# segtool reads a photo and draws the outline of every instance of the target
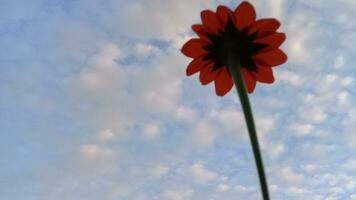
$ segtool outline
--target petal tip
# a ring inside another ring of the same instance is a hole
[[[199,57],[207,53],[203,46],[207,43],[207,42],[201,39],[194,38],[192,39],[191,39],[184,44],[181,49],[181,52],[188,57],[195,58]]]
[[[239,29],[243,29],[249,26],[255,22],[256,18],[256,12],[252,4],[246,1],[243,1],[242,3],[238,5],[234,12],[235,13],[236,27]]]

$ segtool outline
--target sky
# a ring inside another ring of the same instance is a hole
[[[224,4],[233,9],[242,1],[236,0],[75,0],[1,0],[0,11],[0,200],[81,200],[200,200],[261,199],[257,174],[240,104],[234,89],[223,97],[216,96],[213,84],[202,86],[197,75],[186,78],[185,71],[190,59],[181,54],[180,49],[183,43],[194,36],[190,28],[192,24],[200,22],[200,11],[204,9],[216,9],[217,5]],[[250,0],[257,10],[257,18],[275,17],[281,21],[280,31],[286,33],[287,39],[282,48],[290,59],[284,64],[274,68],[275,82],[271,84],[258,84],[250,99],[255,118],[271,196],[275,200],[356,200],[356,108],[355,69],[356,23],[354,16],[356,5],[355,0]]]

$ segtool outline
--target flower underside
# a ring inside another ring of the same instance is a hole
[[[211,42],[211,44],[205,45],[203,48],[209,52],[208,54],[204,56],[203,60],[214,60],[214,65],[212,71],[219,69],[227,65],[227,61],[228,55],[233,56],[240,61],[242,67],[253,71],[257,71],[257,67],[252,57],[257,53],[269,45],[264,44],[254,43],[252,42],[257,38],[258,32],[252,34],[248,34],[248,27],[241,30],[238,30],[230,18],[229,18],[224,29],[225,30],[220,31],[218,35],[208,34],[207,36]]]
[[[254,7],[249,3],[245,1],[236,7],[234,11],[225,6],[221,5],[217,7],[216,12],[209,10],[202,10],[201,17],[202,24],[194,24],[192,27],[193,31],[197,34],[198,38],[192,38],[183,45],[181,50],[183,54],[193,59],[187,67],[186,74],[189,76],[199,72],[199,79],[202,85],[206,85],[214,81],[215,91],[218,96],[224,96],[234,85],[227,62],[233,60],[237,63],[239,69],[243,77],[246,88],[249,93],[253,93],[257,81],[263,83],[274,83],[274,78],[272,68],[282,64],[287,61],[287,55],[279,48],[286,38],[285,34],[277,31],[280,25],[278,20],[271,18],[265,18],[256,20],[256,13]]]

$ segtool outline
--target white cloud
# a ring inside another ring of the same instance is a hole
[[[116,65],[115,61],[119,60],[125,57],[124,53],[115,45],[113,44],[107,44],[101,49],[100,53],[91,58],[91,63],[96,66],[100,68],[101,67],[114,66]]]
[[[350,194],[350,199],[352,200],[356,200],[356,194],[352,194],[351,196]]]
[[[243,113],[232,108],[226,108],[219,110],[213,110],[209,112],[208,117],[212,122],[216,122],[216,124],[211,124],[217,127],[222,127],[218,129],[224,130],[225,132],[237,137],[240,139],[248,139],[248,135],[245,120]],[[257,115],[255,119],[256,126],[261,145],[264,145],[265,140],[265,136],[275,127],[275,119],[272,117],[261,116]]]
[[[339,104],[343,104],[347,102],[349,94],[347,91],[341,91],[337,96],[338,102]]]
[[[327,84],[332,84],[338,79],[338,75],[334,74],[327,74],[324,79],[324,83]]]
[[[343,78],[342,79],[340,82],[341,85],[345,87],[350,85],[354,82],[354,78],[350,76],[347,76]]]
[[[268,116],[256,115],[255,120],[256,127],[257,131],[257,136],[259,140],[259,143],[262,149],[270,150],[272,154],[272,156],[276,157],[284,151],[284,148],[281,146],[273,146],[276,144],[271,144],[269,140],[269,134],[275,127],[275,120],[272,116]],[[248,134],[246,131],[246,136],[248,136]],[[247,130],[246,126],[245,129]]]
[[[354,190],[356,187],[356,180],[352,177],[349,178],[351,179],[346,180],[346,188],[350,190]]]
[[[152,124],[148,124],[144,127],[143,132],[143,136],[148,139],[153,139],[160,135],[160,129],[159,125],[151,123]]]
[[[124,53],[115,45],[110,43],[103,46],[98,52],[98,53],[88,58],[86,66],[82,68],[78,75],[71,78],[70,84],[68,84],[68,89],[70,92],[69,100],[70,107],[78,118],[90,124],[100,131],[97,137],[102,140],[109,140],[127,134],[127,127],[131,125],[134,119],[135,112],[134,111],[137,107],[137,101],[134,96],[129,96],[125,95],[125,90],[129,73],[123,67],[118,64],[118,61],[123,58]]]
[[[177,109],[179,100],[181,96],[182,88],[182,80],[184,76],[183,67],[184,65],[181,57],[177,57],[176,53],[173,55],[167,56],[162,59],[157,60],[156,66],[149,70],[145,70],[141,72],[137,80],[140,84],[138,90],[140,93],[140,100],[147,110],[155,112],[164,113],[171,113]],[[171,63],[173,59],[175,62]]]
[[[80,154],[83,158],[91,160],[103,159],[112,158],[113,154],[113,152],[111,149],[104,147],[99,146],[94,144],[86,144],[81,146],[80,147]]]
[[[339,55],[335,58],[334,67],[334,68],[338,69],[343,67],[345,63],[345,61],[344,56],[340,55]]]
[[[356,160],[351,159],[349,160],[342,165],[345,169],[352,171],[355,171],[356,173]]]
[[[122,184],[114,186],[113,190],[112,188],[111,194],[114,198],[123,197],[124,197],[128,195],[133,192],[134,188],[124,184]]]
[[[221,124],[221,128],[222,127],[233,134],[239,133],[238,132],[238,131],[243,129],[244,128],[245,120],[243,114],[244,113],[239,112],[234,109],[230,108],[231,109],[223,109],[218,111],[216,110],[211,111],[209,115],[212,119],[216,120]]]
[[[314,53],[316,53],[316,49],[312,45],[310,41],[312,41],[315,31],[317,25],[317,21],[313,21],[309,20],[313,15],[306,10],[296,9],[296,11],[290,13],[286,16],[286,20],[282,21],[282,26],[286,31],[287,39],[285,43],[288,54],[288,63],[289,63],[295,66],[295,64],[308,64],[308,62]],[[299,30],[303,30],[303,34],[299,34]]]
[[[270,145],[268,149],[269,149],[270,152],[273,157],[279,157],[285,150],[285,146],[282,144],[278,144],[274,145]]]
[[[191,199],[193,194],[194,194],[194,191],[192,190],[186,190],[184,191],[166,191],[163,195],[163,199],[168,200],[189,200]]]
[[[295,39],[290,42],[290,52],[292,52],[292,59],[293,57],[300,58],[305,58],[306,56],[303,50],[304,50],[304,45],[302,40],[300,39]],[[294,55],[296,56],[293,56]]]
[[[275,119],[271,116],[257,116],[256,119],[256,125],[258,133],[259,139],[263,142],[265,135],[275,128]]]
[[[292,71],[288,70],[281,70],[276,72],[279,74],[277,75],[278,77],[277,81],[280,81],[284,83],[289,84],[293,86],[299,86],[303,84],[303,80],[300,75]]]
[[[88,67],[83,68],[79,73],[78,77],[74,77],[70,90],[72,90],[72,100],[76,102],[73,106],[79,113],[85,119],[94,126],[103,131],[97,135],[102,140],[114,139],[118,136],[127,135],[129,127],[136,123],[138,119],[143,118],[147,112],[170,113],[177,110],[181,92],[181,80],[184,76],[182,75],[184,70],[181,66],[182,58],[178,57],[178,53],[167,55],[153,60],[149,67],[134,69],[129,70],[119,65],[118,61],[123,58],[125,53],[120,50],[116,45],[108,44],[101,49],[97,54],[88,59]],[[156,137],[160,132],[146,127],[144,134],[148,138]],[[170,64],[171,60],[177,60],[174,65]]]
[[[271,192],[275,192],[279,189],[278,185],[273,185],[275,184],[271,185],[270,184],[269,190],[270,188]]]
[[[226,192],[230,190],[230,186],[225,184],[220,184],[219,186],[218,184],[217,191],[220,192]]]
[[[304,165],[300,167],[307,172],[311,172],[315,171],[318,167],[317,165],[311,164],[307,164],[309,165]]]
[[[197,116],[197,114],[195,110],[191,108],[182,106],[181,106],[179,107],[178,107],[175,113],[176,118],[179,120],[190,122],[194,122],[196,120]]]
[[[314,127],[313,125],[307,123],[305,124],[295,123],[296,124],[292,124],[290,127],[291,130],[295,131],[298,136],[303,136],[308,135],[313,131]]]
[[[311,180],[313,185],[324,185],[324,187],[327,186],[331,188],[333,188],[335,193],[344,193],[345,190],[354,190],[356,187],[356,183],[353,177],[345,174],[338,174],[324,173],[326,174],[322,174],[314,176]]]
[[[327,115],[324,110],[320,107],[305,108],[305,107],[299,111],[299,116],[303,119],[309,122],[318,123],[316,124],[321,123],[325,121],[327,117]]]
[[[111,129],[107,129],[100,131],[98,134],[99,139],[104,141],[108,141],[114,139],[115,137],[115,135]]]
[[[155,166],[151,168],[148,169],[148,174],[149,174],[156,177],[160,177],[168,173],[169,172],[169,168],[167,166],[163,165],[158,165],[156,166]]]
[[[217,174],[207,169],[204,165],[197,163],[196,163],[192,165],[190,170],[193,177],[196,182],[201,183],[205,183],[214,180],[217,176]]]
[[[288,182],[291,183],[296,183],[301,182],[304,178],[305,177],[301,174],[296,173],[293,169],[289,167],[284,167],[286,168],[282,168],[280,172],[281,174],[282,179],[283,179]]]
[[[216,137],[216,134],[214,128],[210,125],[208,121],[204,120],[200,120],[202,121],[197,122],[195,126],[192,131],[192,132],[189,136],[189,140],[193,142],[195,144],[201,147],[207,147],[211,146],[214,142]]]
[[[310,143],[303,143],[300,149],[300,151],[304,154],[308,156],[315,157],[323,157],[335,151],[336,147],[335,145],[326,144]]]
[[[135,51],[138,57],[141,58],[145,58],[151,55],[155,55],[160,53],[160,49],[152,45],[143,43],[137,43],[135,47]]]
[[[121,3],[121,11],[117,16],[119,23],[118,27],[125,27],[125,30],[120,31],[134,38],[155,38],[170,39],[175,37],[178,33],[189,29],[191,23],[198,19],[200,10],[206,5],[210,4],[213,0],[197,0],[192,2],[188,0],[174,1],[153,0],[148,2],[144,1],[138,2],[130,2],[123,5]]]
[[[113,93],[119,91],[126,76],[124,70],[119,67],[115,62],[122,57],[122,53],[114,44],[109,44],[104,46],[98,54],[92,57],[88,67],[83,69],[80,73],[79,78],[82,88],[88,92],[93,95],[104,95]]]
[[[269,10],[270,12],[268,16],[273,17],[279,19],[281,18],[283,7],[283,0],[268,0],[270,10],[269,8]]]
[[[249,187],[247,187],[240,185],[235,185],[233,189],[239,193],[246,193],[252,191],[253,189]]]
[[[288,189],[290,193],[300,195],[310,193],[310,191],[306,189],[301,187],[292,186],[288,188]]]
[[[310,104],[314,103],[316,98],[318,98],[312,93],[306,93],[304,100],[303,98],[304,103],[309,104]]]

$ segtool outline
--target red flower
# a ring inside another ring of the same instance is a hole
[[[213,81],[215,82],[215,88],[217,96],[224,96],[233,86],[233,81],[227,66],[227,54],[231,53],[239,59],[241,66],[241,71],[248,92],[252,93],[255,87],[257,81],[264,83],[270,83],[274,82],[272,67],[282,64],[287,61],[287,56],[279,47],[284,41],[286,37],[284,33],[276,32],[280,25],[278,20],[270,18],[256,20],[256,14],[253,6],[247,2],[242,2],[234,12],[222,5],[218,6],[216,13],[210,10],[205,10],[201,12],[202,24],[193,25],[192,29],[199,37],[190,40],[184,44],[181,50],[186,56],[193,58],[193,61],[187,66],[186,73],[188,76],[200,72],[200,80],[203,86]]]

